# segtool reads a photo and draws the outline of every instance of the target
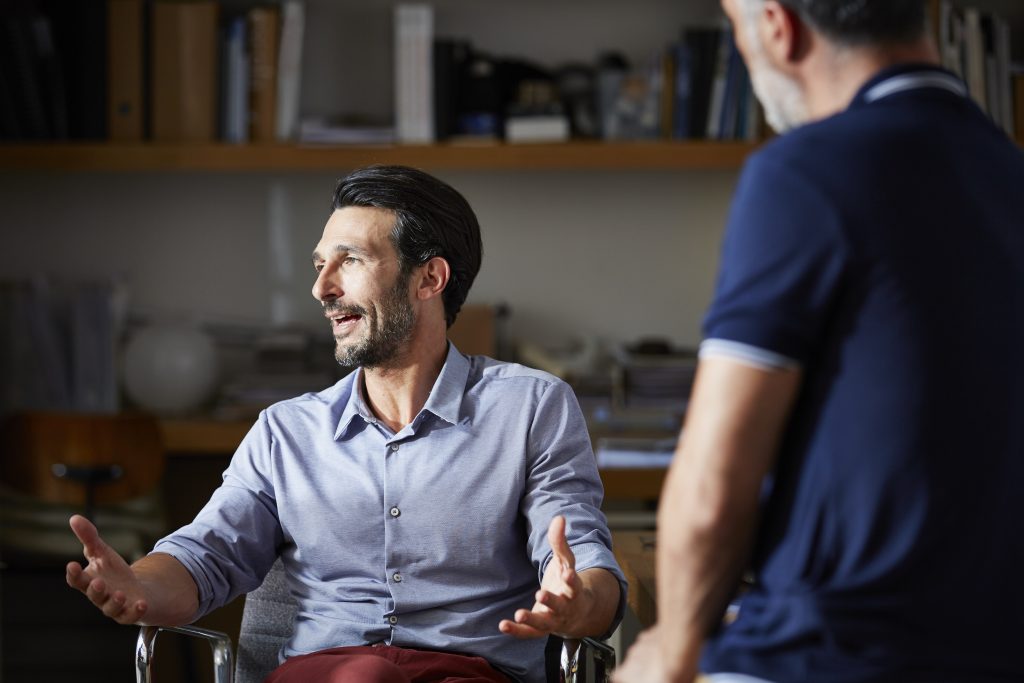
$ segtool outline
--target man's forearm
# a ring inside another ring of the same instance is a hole
[[[657,591],[658,595],[659,644],[668,681],[690,681],[696,673],[703,639],[720,619],[747,563],[758,520],[760,492],[764,477],[773,465],[783,429],[802,376],[798,371],[772,371],[756,369],[725,359],[701,360],[680,445],[662,493],[658,517]]]
[[[163,553],[151,553],[132,564],[131,568],[142,585],[147,607],[141,622],[146,625],[167,626],[178,626],[192,622],[198,610],[198,590],[194,580],[188,570],[173,556]]]
[[[578,575],[583,586],[586,608],[583,612],[579,621],[568,635],[574,638],[601,636],[609,631],[615,617],[620,599],[621,589],[618,581],[612,573],[602,568],[594,568],[580,571]]]
[[[671,681],[690,681],[697,672],[701,646],[706,635],[722,617],[725,607],[735,591],[745,566],[749,547],[756,524],[756,510],[733,510],[731,514],[712,512],[716,505],[706,498],[685,468],[681,468],[664,491],[659,516],[657,585],[660,640],[664,662]]]

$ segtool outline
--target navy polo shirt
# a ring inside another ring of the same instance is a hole
[[[702,665],[707,672],[740,672],[775,681],[940,683],[1024,680],[1024,361],[1024,154],[969,100],[962,82],[938,68],[909,65],[883,71],[864,86],[847,110],[777,138],[751,157],[742,174],[725,236],[717,291],[705,321],[705,342],[776,364],[801,366],[805,376],[772,477],[753,562],[757,582],[742,600],[737,621],[710,637]]]

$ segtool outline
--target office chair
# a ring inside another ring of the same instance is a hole
[[[168,631],[208,640],[213,651],[215,683],[260,683],[278,664],[278,652],[292,632],[297,606],[290,595],[282,563],[277,561],[260,587],[246,596],[238,645],[237,660],[233,657],[231,640],[226,634],[190,626],[173,628],[155,627],[141,627],[138,637],[135,656],[137,683],[150,683],[156,640],[159,631]],[[607,683],[615,663],[615,651],[602,642],[587,638],[580,641],[577,648],[552,637],[546,651],[547,679],[552,683]]]
[[[68,519],[73,513],[84,514],[100,527],[106,541],[127,559],[141,557],[164,531],[164,513],[159,491],[165,463],[158,422],[150,416],[39,412],[13,414],[0,427],[0,543],[7,562],[12,558],[57,559],[62,563],[81,554],[81,546],[68,527]]]

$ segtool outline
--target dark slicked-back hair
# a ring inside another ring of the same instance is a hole
[[[471,207],[462,195],[448,184],[422,171],[408,167],[376,165],[357,170],[339,181],[333,197],[333,211],[350,206],[373,207],[388,210],[395,214],[395,224],[390,236],[397,252],[403,277],[415,267],[435,257],[445,258],[451,269],[451,277],[442,295],[447,326],[452,325],[466,298],[480,267],[483,249],[478,221]]]
[[[903,43],[919,39],[926,29],[926,0],[779,0],[783,4],[799,13],[810,25],[836,44],[850,46]]]

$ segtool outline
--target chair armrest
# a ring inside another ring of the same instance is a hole
[[[136,646],[136,683],[151,683],[151,669],[155,651],[156,638],[160,631],[166,631],[204,639],[210,644],[213,654],[215,683],[233,683],[233,663],[232,644],[229,636],[224,633],[192,626],[172,627],[142,626],[140,630]]]
[[[563,640],[560,662],[560,678],[563,683],[585,683],[590,680],[596,683],[609,683],[611,673],[615,666],[616,660],[615,650],[603,642],[590,638],[584,638],[580,640]]]

